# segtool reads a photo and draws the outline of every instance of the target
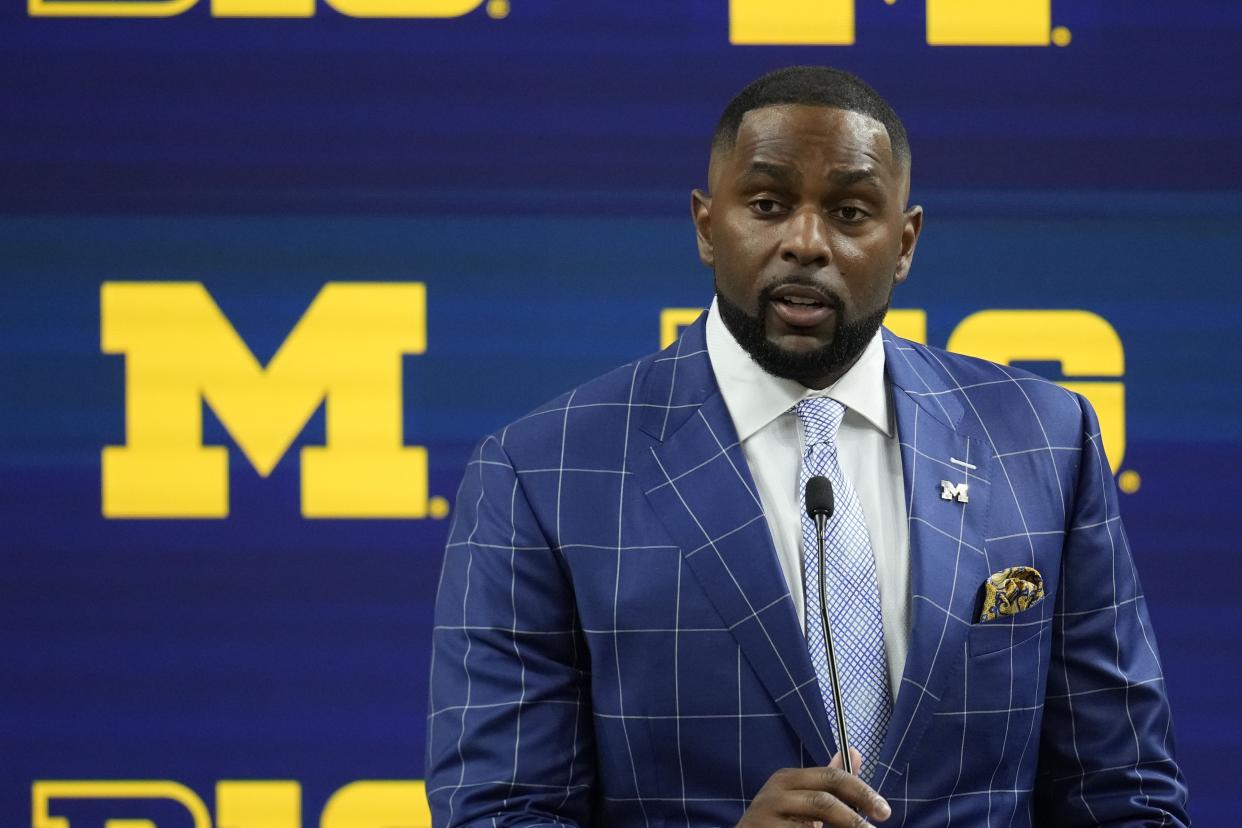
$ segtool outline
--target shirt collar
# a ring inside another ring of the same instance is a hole
[[[716,379],[740,440],[744,441],[769,424],[803,398],[826,396],[836,400],[888,437],[893,435],[884,371],[885,355],[881,334],[878,329],[857,361],[836,383],[824,389],[808,389],[796,381],[773,376],[758,366],[727,330],[713,299],[706,322],[706,346]]]

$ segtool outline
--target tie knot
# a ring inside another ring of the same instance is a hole
[[[833,442],[843,418],[845,410],[844,405],[834,399],[820,396],[801,400],[794,407],[794,411],[802,423],[807,445]]]

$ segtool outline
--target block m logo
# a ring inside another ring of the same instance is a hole
[[[936,46],[1067,46],[1071,38],[1069,29],[1051,26],[1051,0],[925,0],[926,43]],[[736,45],[852,45],[855,41],[855,0],[729,0],[730,42]],[[885,0],[891,7],[896,1]],[[908,10],[909,2],[901,5]]]
[[[428,511],[426,448],[402,445],[402,357],[425,351],[425,285],[418,283],[327,283],[266,366],[260,365],[201,283],[104,283],[101,293],[101,346],[104,353],[125,355],[127,444],[102,449],[102,511],[108,518],[220,518],[228,516],[228,449],[202,445],[202,404],[208,403],[258,474],[268,476],[316,409],[326,401],[326,446],[301,449],[301,514],[314,518],[425,517]]]
[[[969,502],[968,491],[968,483],[963,483],[955,484],[946,480],[941,480],[941,499],[963,503]]]

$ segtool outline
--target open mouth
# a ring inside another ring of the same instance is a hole
[[[797,307],[825,307],[824,303],[819,300],[801,296],[784,296],[774,300],[780,302]]]
[[[779,319],[787,326],[794,329],[811,328],[821,325],[836,312],[836,303],[817,289],[809,286],[793,284],[781,286],[772,291],[769,297],[771,307]]]

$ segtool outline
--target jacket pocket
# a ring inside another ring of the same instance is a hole
[[[1017,615],[988,622],[977,622],[971,625],[968,635],[968,652],[971,657],[979,656],[1015,647],[1037,636],[1042,632],[1048,634],[1050,618],[1044,616],[1041,608],[1032,607],[1032,609]]]

